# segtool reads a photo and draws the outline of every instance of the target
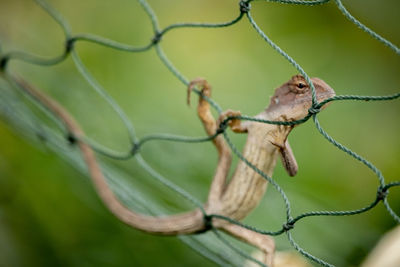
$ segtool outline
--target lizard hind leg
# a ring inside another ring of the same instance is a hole
[[[224,222],[223,221],[219,227],[217,222],[215,225],[216,227],[229,234],[244,242],[257,248],[263,253],[263,257],[262,262],[269,267],[273,267],[274,261],[275,246],[275,242],[273,238],[267,235],[264,235],[250,230],[231,223]]]

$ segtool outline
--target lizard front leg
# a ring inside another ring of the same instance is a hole
[[[276,131],[272,133],[272,139],[271,143],[279,148],[280,155],[282,163],[287,172],[291,176],[296,176],[298,169],[298,165],[290,145],[287,138],[294,126],[292,125],[279,125]],[[281,121],[289,121],[286,116],[281,116]]]
[[[228,146],[221,135],[218,135],[212,140],[218,152],[218,163],[210,189],[208,199],[207,205],[209,210],[215,210],[211,205],[216,205],[219,201],[226,184],[227,177],[231,164],[232,157],[231,156],[231,152]],[[210,97],[211,95],[211,87],[205,79],[201,78],[197,78],[190,82],[188,89],[187,100],[190,105],[190,94],[193,89],[198,85],[201,89],[201,95],[199,99],[197,110],[198,115],[204,127],[207,134],[211,136],[215,134],[217,130],[217,124],[210,110],[210,105],[203,96]]]
[[[232,119],[228,121],[228,126],[236,133],[247,133],[248,131],[248,123],[246,122],[244,122],[239,119]],[[217,125],[221,125],[228,117],[236,117],[241,116],[241,112],[228,109],[220,115],[217,121]]]

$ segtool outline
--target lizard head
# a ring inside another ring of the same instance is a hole
[[[277,89],[271,99],[271,102],[266,111],[269,119],[276,120],[290,121],[299,120],[307,116],[312,105],[312,92],[310,87],[303,76],[299,75],[295,75],[287,82]],[[274,135],[272,142],[279,150],[283,165],[290,176],[296,175],[298,168],[297,163],[287,139],[288,135],[294,126],[287,126],[286,129],[278,134]],[[320,102],[328,98],[335,96],[334,90],[322,80],[318,78],[310,78],[315,88],[317,99]]]
[[[277,119],[282,117],[286,120],[298,120],[304,118],[308,114],[308,110],[312,104],[312,100],[311,89],[304,77],[301,75],[295,75],[287,82],[278,88],[276,90],[267,109],[269,113],[273,114],[273,117]],[[335,92],[329,85],[319,78],[310,78],[315,88],[317,99],[319,102],[331,97],[335,96]]]

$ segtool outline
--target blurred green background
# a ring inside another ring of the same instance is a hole
[[[0,266],[215,266],[173,237],[159,237],[141,233],[122,224],[107,211],[96,195],[89,180],[44,146],[27,141],[4,120],[0,120]],[[260,1],[253,4],[252,14],[259,26],[303,67],[309,75],[322,78],[340,94],[382,95],[398,92],[400,88],[400,58],[389,49],[360,30],[343,16],[333,2],[322,6],[308,7],[284,5]],[[274,89],[295,74],[295,69],[263,41],[252,28],[248,20],[244,19],[236,25],[222,29],[177,29],[164,36],[161,45],[175,66],[188,78],[205,77],[213,86],[213,98],[225,109],[241,110],[243,114],[255,115],[267,105]],[[188,108],[185,102],[185,87],[171,74],[152,50],[142,53],[120,52],[91,43],[77,42],[76,49],[91,72],[115,99],[133,121],[139,137],[151,133],[165,132],[193,136],[204,136],[203,130],[196,116],[194,107]],[[310,121],[294,130],[290,140],[300,167],[296,178],[289,179],[279,163],[273,176],[283,188],[292,203],[293,215],[314,210],[349,210],[365,206],[375,199],[378,180],[370,170],[326,141]],[[335,102],[319,115],[322,126],[332,137],[374,163],[383,173],[387,181],[399,180],[400,167],[399,100],[386,102]],[[125,151],[129,149],[129,141],[125,128],[115,113],[91,88],[78,73],[69,57],[61,64],[50,67],[40,67],[16,61],[10,63],[10,70],[41,88],[63,104],[78,120],[90,137],[116,150]],[[293,235],[298,244],[312,254],[339,266],[357,266],[383,233],[396,224],[381,204],[368,213],[347,217],[313,217],[297,223]],[[108,1],[55,0],[50,2],[68,21],[74,33],[92,33],[134,45],[146,45],[152,37],[151,23],[137,2],[124,0]],[[64,36],[59,26],[31,0],[1,0],[0,5],[0,39],[3,52],[21,50],[49,57],[60,54],[63,49]],[[211,144],[185,144],[154,142],[143,147],[143,156],[154,168],[201,200],[205,200],[216,162],[216,154]],[[149,0],[162,28],[177,22],[219,22],[231,20],[238,14],[237,0]],[[400,30],[398,19],[400,4],[397,0],[348,0],[343,2],[353,15],[395,44],[400,45]],[[282,200],[273,188],[269,188],[263,202],[244,222],[268,230],[279,229],[285,217]],[[148,190],[155,202],[174,211],[189,209],[181,200],[156,183],[150,184]],[[109,162],[130,173],[136,182],[150,177],[138,167],[134,160],[124,162]],[[393,188],[389,198],[393,209],[400,214],[400,189]],[[284,236],[276,238],[278,251],[292,249]],[[240,148],[246,136],[231,135]]]

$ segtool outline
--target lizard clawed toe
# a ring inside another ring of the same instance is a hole
[[[220,114],[219,118],[217,120],[217,125],[221,127],[222,126],[221,124],[229,117],[236,117],[241,116],[241,112],[232,110],[229,109],[224,112]],[[241,120],[239,119],[232,119],[228,121],[228,124],[234,132],[243,132],[241,125]]]
[[[202,96],[210,97],[211,95],[211,87],[209,83],[203,78],[196,78],[189,83],[187,91],[187,103],[189,107],[190,105],[190,98],[191,92],[196,88],[194,87],[198,86],[202,89],[200,89],[201,92],[200,101],[203,101],[204,99]]]

